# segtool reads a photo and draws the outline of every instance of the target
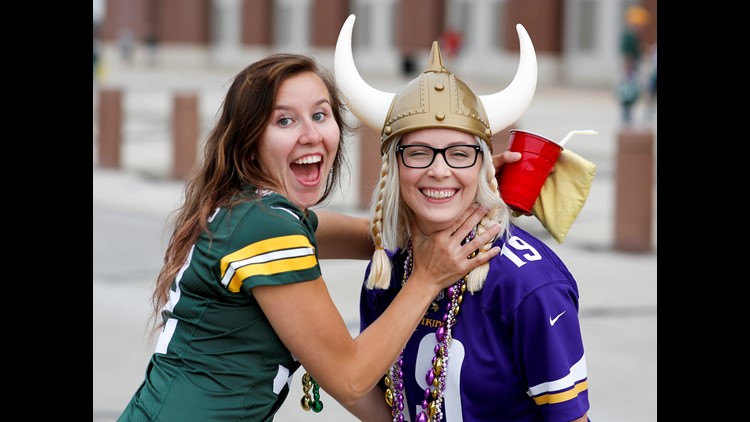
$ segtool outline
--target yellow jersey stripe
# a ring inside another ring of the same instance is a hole
[[[539,405],[548,404],[553,404],[563,402],[571,399],[577,396],[579,393],[588,389],[588,384],[587,380],[586,380],[576,385],[571,389],[563,392],[552,394],[546,394],[538,397],[534,397],[534,401]]]
[[[239,292],[243,280],[253,276],[262,275],[267,275],[300,270],[311,268],[317,265],[317,260],[313,254],[299,257],[283,259],[274,261],[251,264],[243,266],[235,271],[234,275],[229,282],[228,290],[235,293]]]
[[[222,278],[226,275],[227,268],[234,262],[249,259],[265,253],[278,251],[286,249],[299,248],[313,248],[308,238],[302,235],[288,235],[264,240],[256,242],[226,256],[221,259],[220,268]]]

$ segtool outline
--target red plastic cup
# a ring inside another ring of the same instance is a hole
[[[522,153],[521,159],[515,163],[505,164],[501,167],[501,172],[499,178],[499,188],[501,198],[516,211],[531,213],[532,208],[540,193],[541,189],[563,149],[560,145],[553,141],[537,134],[522,130],[511,130],[508,150]]]

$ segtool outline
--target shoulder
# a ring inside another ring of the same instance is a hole
[[[314,234],[317,223],[317,217],[311,210],[307,215],[287,199],[280,194],[271,192],[264,195],[257,199],[252,199],[235,204],[231,209],[222,210],[217,216],[221,216],[222,224],[227,230],[232,231],[229,235],[241,244],[249,244],[266,239],[281,238],[288,236],[302,236],[314,241]]]
[[[224,251],[220,259],[220,271],[222,283],[235,293],[244,288],[249,294],[249,289],[261,285],[276,285],[317,279],[321,274],[316,255],[316,244],[312,225],[304,213],[286,199],[278,194],[249,198],[217,214],[217,221],[212,223],[214,228],[213,237],[209,242]]]
[[[502,237],[495,241],[495,245],[501,247],[501,253],[491,261],[493,265],[499,265],[504,267],[515,268],[517,272],[522,270],[530,272],[537,271],[547,271],[556,272],[567,269],[561,260],[557,255],[549,246],[539,239],[523,229],[516,226],[511,226]]]
[[[488,276],[482,291],[487,300],[494,300],[498,298],[503,298],[503,307],[513,308],[527,297],[538,292],[545,287],[561,288],[565,290],[573,289],[577,295],[577,286],[574,278],[557,254],[543,242],[528,232],[513,225],[508,232],[494,244],[501,247],[501,253],[491,260]]]

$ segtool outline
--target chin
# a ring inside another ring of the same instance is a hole
[[[416,216],[415,219],[418,225],[425,235],[430,235],[438,231],[451,227],[453,223],[459,216],[430,215],[432,216]]]

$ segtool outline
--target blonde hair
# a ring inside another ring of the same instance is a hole
[[[372,260],[366,287],[370,289],[376,288],[385,289],[389,287],[392,269],[392,263],[385,250],[392,252],[406,247],[411,236],[410,222],[415,216],[401,198],[399,184],[399,166],[395,151],[401,136],[397,136],[385,149],[381,157],[382,163],[379,181],[373,192],[370,208],[372,218],[370,226],[373,239],[376,247]],[[475,201],[490,210],[477,226],[477,234],[482,233],[494,224],[501,225],[501,236],[509,228],[511,215],[509,208],[500,197],[491,153],[487,143],[478,137],[474,136],[482,151],[482,158]],[[481,289],[489,271],[489,263],[485,263],[470,272],[467,277],[467,289],[473,293]],[[486,252],[492,245],[494,239],[480,247],[479,252]]]

